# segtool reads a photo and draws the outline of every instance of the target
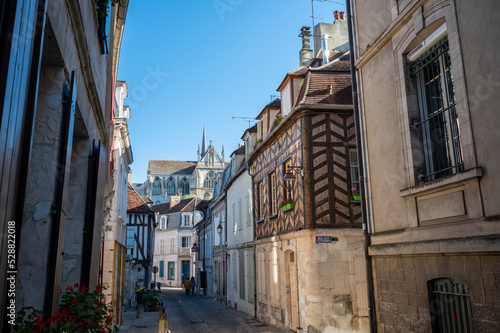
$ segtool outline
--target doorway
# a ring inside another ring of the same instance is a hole
[[[286,292],[286,298],[287,324],[290,329],[297,332],[297,276],[295,254],[293,251],[286,251],[285,254],[285,274],[286,286],[285,284]]]
[[[181,285],[188,279],[190,278],[190,261],[188,260],[183,260],[182,263],[182,278]]]

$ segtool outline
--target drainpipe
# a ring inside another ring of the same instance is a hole
[[[256,231],[255,233],[256,225],[254,219],[254,208],[253,210],[254,202],[254,186],[253,188],[254,180],[254,176],[251,172],[251,167],[247,162],[247,171],[251,178],[251,191],[252,213],[252,224],[253,226],[252,231],[253,249],[254,259],[253,263],[254,267],[254,317],[257,318],[257,281],[256,260],[256,250],[255,239]]]
[[[357,153],[358,157],[361,201],[361,211],[362,215],[365,245],[365,252],[368,286],[368,304],[370,328],[370,333],[376,333],[377,329],[375,311],[373,275],[372,261],[370,255],[369,257],[368,249],[371,244],[370,232],[368,230],[368,226],[370,225],[366,207],[367,203],[366,198],[367,198],[365,186],[365,176],[362,150],[361,129],[361,122],[362,115],[359,108],[358,101],[358,88],[356,79],[357,71],[355,67],[355,56],[354,54],[355,48],[353,35],[354,31],[354,19],[351,13],[351,0],[346,0],[346,5],[349,46],[350,52],[350,60],[351,80],[353,104],[353,109],[355,126]]]

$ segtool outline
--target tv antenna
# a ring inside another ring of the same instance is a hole
[[[234,116],[233,115],[232,120],[237,119],[243,119],[243,121],[248,122],[248,127],[249,129],[252,125],[251,124],[252,122],[256,122],[256,121],[255,117],[238,117]]]
[[[345,6],[345,3],[341,3],[336,1],[328,0],[311,0],[312,14],[311,16],[312,20],[312,27],[314,30],[315,24],[314,18],[318,18],[320,17],[315,17],[314,14],[314,1],[323,2],[328,2],[336,4]]]

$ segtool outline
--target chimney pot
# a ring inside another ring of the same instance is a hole
[[[341,11],[340,14],[340,18],[341,20],[345,20],[345,15],[344,11]]]
[[[335,11],[334,12],[334,16],[335,20],[338,20],[339,18],[339,11],[337,10]]]

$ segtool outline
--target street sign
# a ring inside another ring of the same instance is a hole
[[[316,244],[331,243],[333,242],[331,241],[338,241],[338,238],[329,236],[316,236]]]
[[[157,266],[153,266],[152,272],[155,274],[158,273],[158,267]]]

